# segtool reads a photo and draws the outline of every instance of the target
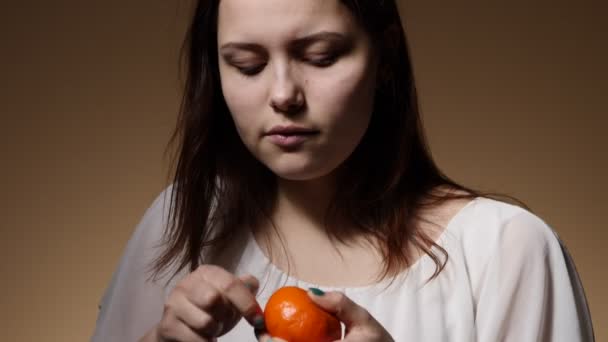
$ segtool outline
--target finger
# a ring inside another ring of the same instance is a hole
[[[195,278],[190,282],[182,286],[185,291],[181,291],[190,303],[219,320],[230,319],[236,318],[237,313],[228,300],[222,295],[220,291],[206,281],[201,278]]]
[[[161,341],[181,341],[204,342],[209,342],[214,340],[212,339],[208,339],[201,336],[176,317],[175,316],[169,321],[165,321],[160,324],[158,328],[158,332]]]
[[[203,280],[207,282],[219,290],[223,297],[225,297],[237,310],[252,326],[262,328],[264,325],[263,312],[254,295],[250,289],[257,289],[258,285],[257,280],[249,285],[245,285],[244,281],[236,277],[227,271],[219,267],[210,265],[204,265],[200,268],[204,268],[200,273]],[[252,278],[246,278],[246,281],[250,281]]]
[[[309,297],[319,306],[326,311],[334,315],[348,327],[364,324],[368,324],[373,319],[367,310],[355,303],[344,294],[340,292],[334,291],[328,292],[326,293],[316,288],[312,288],[308,292]]]
[[[259,289],[259,283],[258,279],[251,275],[247,274],[247,275],[240,276],[239,278],[245,285],[254,296],[256,295]]]
[[[262,342],[289,342],[282,339],[275,337],[271,337],[271,336],[267,334],[262,334],[264,335],[257,336],[257,341]]]
[[[175,315],[188,326],[200,335],[206,337],[216,337],[220,335],[223,329],[223,324],[217,321],[208,313],[202,310],[191,302],[185,297],[179,297],[175,299]]]

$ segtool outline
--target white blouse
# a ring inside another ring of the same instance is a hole
[[[437,242],[449,255],[446,266],[436,279],[424,284],[435,269],[435,263],[425,254],[407,271],[394,278],[370,286],[332,288],[299,280],[288,275],[270,263],[250,233],[243,237],[242,250],[225,267],[237,275],[248,273],[255,275],[262,283],[257,298],[263,308],[273,291],[282,286],[291,285],[341,291],[372,314],[398,342],[419,341],[487,342],[494,341],[562,341],[573,342],[594,340],[590,316],[583,289],[571,257],[552,229],[538,217],[520,207],[481,197],[470,202],[453,217]],[[92,342],[136,341],[160,321],[165,300],[175,284],[185,273],[181,273],[165,286],[166,279],[153,282],[148,280],[148,265],[159,252],[158,245],[167,221],[169,191],[164,191],[146,212],[130,240],[101,302]],[[252,328],[242,319],[233,330],[219,338],[219,342],[256,341]]]

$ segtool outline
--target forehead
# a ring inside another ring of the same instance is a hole
[[[359,30],[349,10],[340,0],[221,0],[219,5],[218,22],[218,42],[223,42],[231,40],[254,40],[258,41],[295,38],[325,30],[343,32]]]

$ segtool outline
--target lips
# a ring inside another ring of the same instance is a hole
[[[280,135],[284,136],[297,135],[306,135],[315,134],[319,131],[309,128],[300,126],[282,126],[278,125],[280,126],[275,126],[270,129],[265,135]]]
[[[310,138],[310,137],[319,133],[319,131],[305,127],[291,125],[293,126],[275,126],[271,129],[265,134],[270,140],[274,144],[284,149],[289,149],[289,150],[297,148]]]

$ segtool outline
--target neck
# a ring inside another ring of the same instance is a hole
[[[278,180],[277,196],[272,215],[272,221],[280,233],[285,236],[325,232],[325,217],[335,191],[335,177],[328,175],[313,180],[301,181],[296,181],[281,179]]]
[[[271,231],[276,229],[277,233],[288,240],[298,240],[304,237],[311,237],[326,238],[325,232],[328,228],[326,225],[326,216],[335,192],[336,186],[335,182],[336,178],[335,174],[331,173],[329,175],[305,181],[295,181],[278,178],[277,183],[277,190],[275,202],[270,217],[272,221],[270,223],[275,227],[267,226],[263,230],[270,229]]]

